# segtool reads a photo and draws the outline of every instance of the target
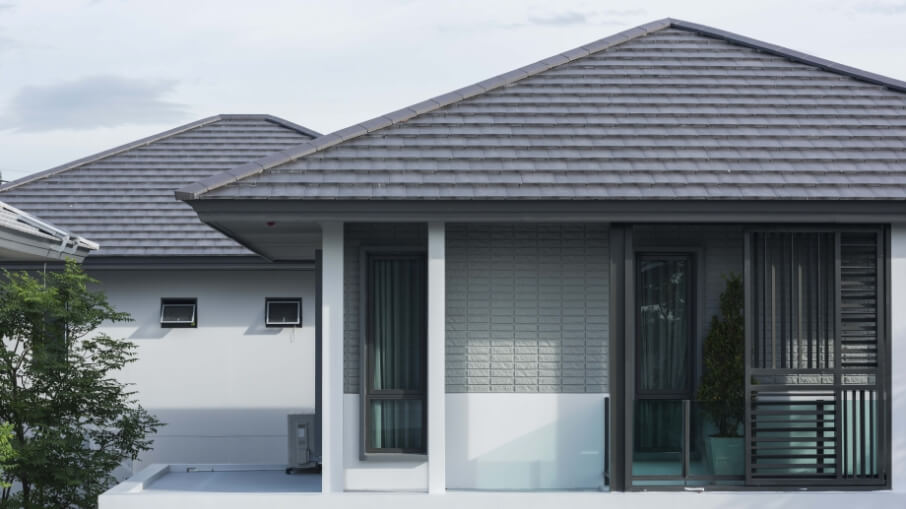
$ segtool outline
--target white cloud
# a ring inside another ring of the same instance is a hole
[[[856,11],[869,14],[892,15],[906,13],[906,1],[884,1],[877,0],[871,1],[857,3],[854,7]]]
[[[563,12],[557,13],[551,15],[531,16],[528,19],[530,23],[538,25],[561,26],[568,25],[581,24],[587,22],[586,15],[580,12],[574,11],[567,11]]]
[[[100,127],[112,127],[129,124],[152,124],[180,120],[188,113],[183,105],[167,101],[162,98],[172,92],[176,85],[176,81],[146,81],[106,75],[88,77],[47,86],[26,86],[14,95],[0,120],[0,128],[24,131],[46,131],[58,129],[90,129]]]

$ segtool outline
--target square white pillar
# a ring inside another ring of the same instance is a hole
[[[428,227],[428,300],[427,375],[428,471],[428,492],[434,494],[444,493],[446,488],[445,473],[445,277],[445,224],[441,222],[429,222]]]
[[[344,488],[343,443],[343,395],[343,358],[344,250],[344,226],[342,222],[322,223],[322,309],[322,381],[322,492],[342,492]]]

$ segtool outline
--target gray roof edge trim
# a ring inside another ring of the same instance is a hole
[[[260,169],[244,165],[229,171],[217,174],[196,183],[177,190],[174,195],[181,200],[195,200],[201,198],[203,194],[274,167],[326,149],[343,142],[382,129],[455,103],[508,85],[558,66],[566,64],[591,54],[588,47],[594,47],[594,53],[671,26],[669,17],[634,27],[591,43],[549,57],[501,74],[375,117],[323,136],[303,145],[285,151],[287,159],[277,164],[272,163]],[[239,172],[244,166],[248,173],[237,178]],[[433,103],[430,107],[422,108],[427,103]]]
[[[276,116],[268,114],[264,114],[262,115],[249,115],[250,118],[260,118],[289,129],[294,130],[313,139],[321,136],[323,134],[306,127]],[[230,114],[219,115],[225,119],[228,119],[236,115]]]
[[[213,189],[215,185],[224,185],[259,173],[265,169],[262,164],[265,160],[259,159],[242,164],[226,172],[218,173],[209,177],[199,180],[189,185],[174,191],[174,197],[178,200],[188,200],[193,198],[198,195]]]
[[[320,137],[320,133],[289,121],[269,114],[220,114],[200,119],[162,132],[84,157],[67,163],[14,180],[0,186],[0,192],[5,191],[91,163],[141,147],[194,129],[225,120],[254,119],[268,121],[297,132],[312,139]]]
[[[883,86],[899,92],[906,92],[906,81],[903,81],[845,65],[795,50],[708,26],[681,20],[668,18],[671,27],[694,32],[704,35],[719,38],[746,47],[762,51],[777,56],[784,57],[797,62],[817,67],[821,69],[873,84]]]
[[[287,271],[310,270],[314,267],[313,261],[284,261],[272,262],[258,255],[221,255],[187,256],[178,255],[144,256],[106,256],[90,255],[84,258],[83,267],[86,271],[105,270],[122,270],[145,271],[168,270],[224,270]],[[43,262],[14,262],[3,262],[3,267],[12,270],[27,270],[43,268]],[[53,270],[62,268],[62,262],[48,262],[48,268]]]

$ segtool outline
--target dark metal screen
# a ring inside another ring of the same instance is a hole
[[[747,303],[746,426],[746,478],[748,485],[813,486],[849,484],[858,485],[885,485],[887,448],[885,427],[888,419],[884,386],[883,330],[884,267],[882,230],[849,231],[774,231],[752,232],[747,235],[746,272]]]

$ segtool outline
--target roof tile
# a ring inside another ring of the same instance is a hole
[[[24,208],[61,227],[75,231],[99,243],[102,249],[89,256],[141,256],[248,255],[252,253],[231,239],[201,222],[191,207],[175,199],[172,191],[220,172],[236,171],[235,167],[299,145],[313,138],[317,133],[278,118],[265,115],[221,115],[206,119],[7,184],[0,188],[0,199],[14,206]],[[272,198],[275,188],[243,185],[255,198]],[[262,168],[260,161],[249,166]]]
[[[362,125],[371,128],[320,139],[253,177],[256,185],[270,187],[273,199],[432,199],[724,199],[906,199],[906,84],[715,29],[674,20],[661,20],[604,39],[411,107],[418,115],[397,112]],[[252,198],[246,180],[224,185],[233,176],[224,174],[219,186],[205,193],[188,188],[182,196],[192,199]]]

